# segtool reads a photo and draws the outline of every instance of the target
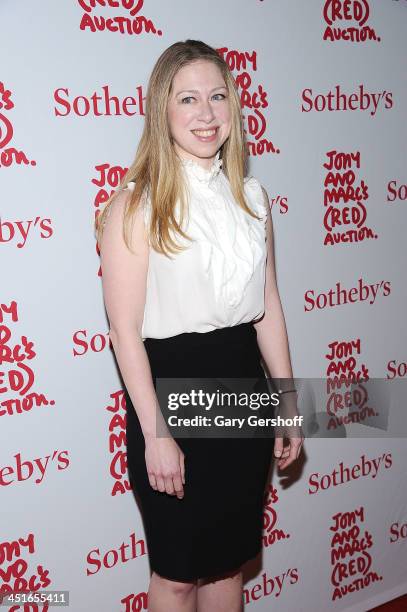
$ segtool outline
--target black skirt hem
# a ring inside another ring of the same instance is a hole
[[[251,553],[242,555],[240,559],[232,565],[230,563],[211,567],[209,572],[208,568],[199,570],[198,573],[190,574],[184,574],[182,575],[169,571],[150,561],[150,567],[151,571],[156,573],[166,579],[181,582],[189,582],[197,580],[210,578],[237,571],[247,562],[257,557],[262,549],[262,544],[256,546],[256,550]]]

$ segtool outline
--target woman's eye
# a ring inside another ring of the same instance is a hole
[[[182,98],[181,102],[184,104],[187,104],[190,103],[185,101],[196,99],[194,97],[190,96]],[[213,98],[216,98],[217,96],[221,96],[221,99],[225,99],[227,97],[223,94],[219,93],[214,95]]]

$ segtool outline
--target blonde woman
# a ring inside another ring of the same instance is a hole
[[[293,379],[285,324],[275,278],[272,223],[267,195],[255,177],[245,177],[246,149],[240,101],[231,72],[216,50],[200,41],[189,40],[173,44],[162,53],[153,69],[147,91],[145,125],[135,159],[120,186],[97,219],[97,235],[100,248],[104,299],[110,324],[110,337],[125,386],[127,417],[127,451],[129,475],[143,518],[152,573],[148,595],[150,612],[222,611],[235,612],[242,610],[242,565],[262,550],[263,500],[273,448],[281,469],[293,462],[301,452],[302,436],[292,437],[285,448],[281,437],[177,437],[173,431],[164,436],[159,434],[165,427],[156,387],[158,378],[202,379],[237,378],[264,378],[263,361],[272,378]]]

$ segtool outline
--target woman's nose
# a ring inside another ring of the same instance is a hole
[[[202,102],[199,109],[199,114],[200,118],[208,122],[210,122],[214,117],[214,112],[210,102]]]

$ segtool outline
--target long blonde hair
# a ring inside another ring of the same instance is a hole
[[[207,60],[219,67],[227,88],[231,114],[231,128],[230,135],[221,148],[222,168],[230,183],[231,190],[237,204],[254,218],[259,218],[248,206],[245,199],[243,184],[247,159],[247,151],[240,100],[233,76],[227,64],[214,49],[201,41],[187,40],[172,45],[163,52],[155,64],[149,80],[146,98],[146,112],[143,132],[137,150],[135,159],[124,176],[117,190],[107,201],[103,211],[98,214],[95,220],[96,239],[100,245],[104,226],[113,199],[132,180],[135,186],[125,208],[123,223],[123,237],[126,245],[131,251],[131,236],[135,213],[143,195],[147,193],[151,208],[149,234],[149,241],[152,248],[165,255],[183,250],[174,240],[170,233],[178,234],[189,240],[182,228],[183,220],[187,205],[187,198],[179,159],[173,146],[167,118],[167,106],[174,78],[180,68],[197,60]],[[180,222],[175,218],[176,201],[180,202]]]

